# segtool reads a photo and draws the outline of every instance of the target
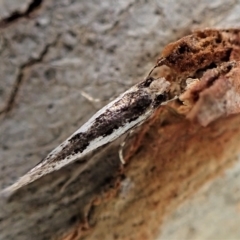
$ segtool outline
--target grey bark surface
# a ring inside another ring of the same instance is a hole
[[[82,90],[95,98],[109,99],[121,93],[144,78],[155,62],[163,46],[189,33],[195,28],[214,27],[239,27],[240,1],[190,1],[185,0],[163,1],[72,1],[68,0],[52,1],[12,1],[0,1],[0,77],[0,189],[8,186],[34,166],[54,148],[63,141],[93,115],[104,103],[92,103],[81,95]],[[0,198],[0,239],[9,240],[47,239],[60,238],[78,222],[88,222],[91,214],[92,203],[96,197],[115,187],[114,177],[118,176],[121,165],[118,158],[118,142],[97,153],[87,164],[83,161],[72,164],[59,171],[42,178],[38,181],[24,188],[10,199]],[[239,220],[228,225],[224,219],[213,223],[209,211],[218,216],[224,211],[224,216],[239,219],[239,208],[237,214],[230,202],[224,202],[224,196],[234,195],[234,202],[240,201],[239,180],[240,171],[239,164],[235,164],[226,174],[223,179],[212,180],[209,189],[200,190],[196,195],[196,199],[186,200],[184,204],[168,215],[156,239],[176,239],[176,235],[183,239],[211,239],[216,236],[220,239],[238,239],[240,235],[238,227]],[[62,191],[60,190],[72,175],[84,166],[84,171],[71,185]],[[84,239],[99,239],[90,236],[86,235]],[[202,203],[200,198],[205,196],[208,200]],[[217,225],[206,230],[209,223]],[[104,239],[115,239],[110,234]],[[202,208],[195,217],[200,204]]]

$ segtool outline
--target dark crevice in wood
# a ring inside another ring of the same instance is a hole
[[[29,5],[27,9],[23,12],[17,11],[11,12],[13,13],[9,16],[5,18],[0,21],[0,28],[3,28],[17,21],[18,19],[28,17],[30,16],[30,14],[40,7],[43,1],[44,0],[32,0],[32,1]]]
[[[38,63],[42,62],[42,61],[48,52],[51,47],[56,45],[58,38],[59,40],[59,34],[56,39],[52,42],[48,44],[44,47],[42,51],[37,58],[35,58],[31,59],[24,63],[19,67],[19,72],[17,76],[8,100],[4,109],[0,111],[0,115],[4,114],[5,115],[9,113],[13,108],[14,104],[15,104],[17,95],[21,86],[22,85],[26,69],[27,69]]]

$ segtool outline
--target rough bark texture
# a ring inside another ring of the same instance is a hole
[[[50,151],[86,121],[103,103],[92,103],[82,96],[81,91],[85,91],[95,98],[108,99],[119,94],[135,83],[143,79],[154,64],[164,45],[189,33],[195,28],[214,27],[239,27],[240,1],[149,1],[48,1],[12,1],[6,0],[0,2],[0,71],[1,75],[0,88],[0,189],[9,185],[40,161]],[[239,115],[233,115],[217,120],[204,127],[184,119],[162,108],[153,119],[144,125],[129,143],[129,157],[127,165],[122,167],[118,158],[119,141],[96,152],[94,156],[86,158],[86,163],[74,163],[59,171],[44,177],[19,191],[9,199],[0,198],[0,239],[8,240],[13,239],[25,240],[36,239],[171,239],[239,239],[240,205],[240,166],[239,162],[240,144]],[[85,170],[71,183],[65,187],[66,182],[84,165]]]

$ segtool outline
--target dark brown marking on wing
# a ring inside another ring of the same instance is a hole
[[[161,104],[169,99],[169,96],[168,98],[167,94],[160,94],[156,96],[153,103],[153,107],[156,108],[161,105]]]
[[[138,87],[141,88],[146,88],[150,86],[151,84],[155,79],[154,78],[150,76],[151,77],[149,77],[144,81],[138,84]]]
[[[113,133],[114,131],[128,123],[130,123],[135,120],[143,114],[151,105],[153,101],[151,97],[145,90],[140,90],[136,92],[131,92],[125,95],[122,99],[115,103],[107,110],[98,117],[96,119],[90,128],[85,132],[80,132],[74,135],[69,141],[71,143],[64,147],[62,151],[54,157],[51,161],[52,162],[58,161],[65,158],[70,155],[74,155],[82,152],[89,146],[90,142],[99,137],[105,137]]]

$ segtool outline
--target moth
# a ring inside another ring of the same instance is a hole
[[[43,176],[59,169],[70,163],[80,159],[95,150],[113,141],[141,124],[151,117],[156,110],[168,101],[175,99],[185,90],[186,84],[186,79],[198,74],[207,67],[216,66],[223,62],[231,60],[235,48],[239,47],[240,34],[238,29],[222,30],[206,29],[208,30],[197,31],[192,34],[166,46],[163,51],[155,66],[146,79],[132,87],[94,114],[87,122],[68,138],[51,152],[38,164],[12,185],[5,189],[4,192],[13,192],[22,187],[42,177]],[[166,76],[155,77],[151,76],[152,72],[157,68],[166,65],[175,75],[175,80]]]
[[[113,141],[136,126],[145,121],[163,102],[169,100],[168,91],[170,83],[163,78],[147,78],[146,80],[134,86],[104,107],[94,115],[81,127],[61,144],[48,154],[41,162],[28,172],[15,183],[3,191],[14,191],[21,187],[34,181],[47,174],[57,170],[72,162],[77,160],[83,157],[92,151],[97,149],[100,147]]]

